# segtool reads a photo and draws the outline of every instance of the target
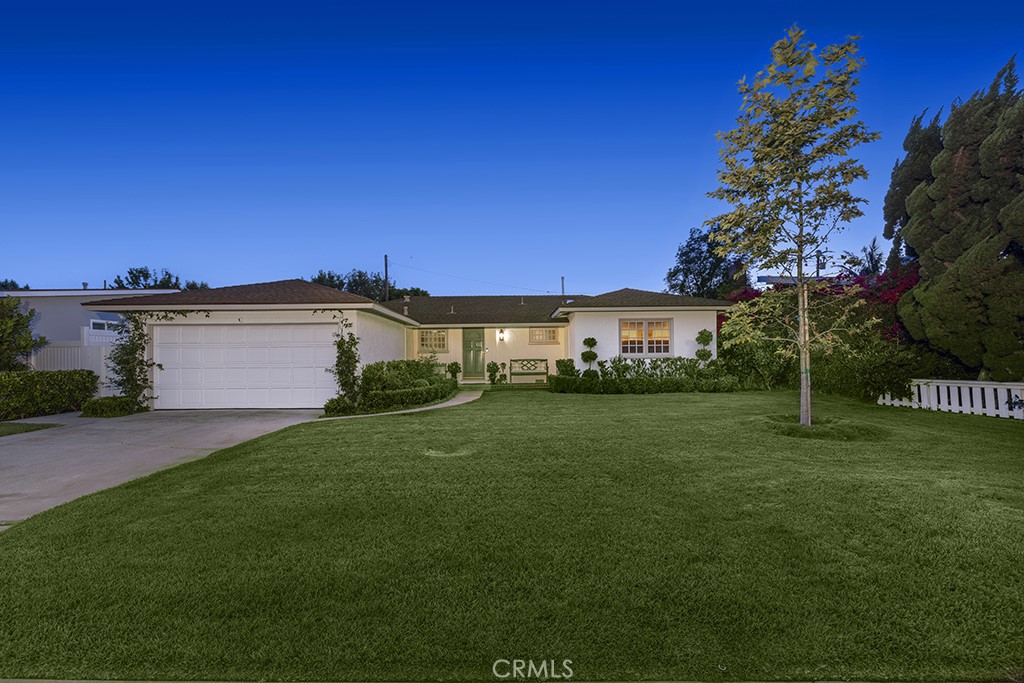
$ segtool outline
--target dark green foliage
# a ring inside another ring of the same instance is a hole
[[[798,363],[795,355],[782,353],[782,347],[777,343],[763,340],[749,343],[726,345],[720,344],[718,359],[726,373],[737,377],[743,389],[771,390],[782,388],[795,388],[797,383]]]
[[[387,298],[392,300],[401,298],[405,296],[429,296],[429,292],[418,287],[398,288],[394,280],[386,280],[380,272],[370,272],[358,269],[353,269],[344,275],[331,270],[320,269],[318,273],[310,278],[311,282],[362,296],[377,301],[383,301]]]
[[[904,249],[902,231],[910,219],[906,204],[908,197],[920,184],[932,182],[931,163],[942,148],[941,126],[939,113],[925,126],[921,125],[925,112],[912,119],[910,128],[902,144],[907,156],[895,164],[891,176],[890,186],[884,199],[883,214],[884,219],[883,238],[894,241],[885,267],[891,270],[902,263]],[[905,247],[907,258],[916,258],[916,252],[910,247]]]
[[[125,276],[118,275],[113,280],[113,286],[118,289],[182,289],[179,276],[173,274],[165,268],[157,270],[146,267],[128,268]],[[199,288],[195,281],[191,281]]]
[[[584,346],[588,349],[594,349],[598,344],[597,340],[593,337],[586,337],[582,342]]]
[[[206,281],[187,280],[184,285],[183,290],[200,290],[209,289],[209,285]]]
[[[499,363],[492,361],[487,363],[486,368],[489,384],[494,385],[503,384],[507,382],[506,367],[506,362]]]
[[[442,378],[436,375],[440,381],[430,383],[426,386],[415,386],[410,388],[379,391],[368,391],[362,395],[358,408],[360,413],[374,413],[407,409],[441,402],[447,400],[456,394],[459,386],[455,380]]]
[[[576,377],[580,376],[580,372],[576,367],[573,359],[568,358],[566,359],[559,359],[555,361],[556,370],[557,374],[563,376]]]
[[[80,410],[85,403],[94,396],[98,388],[98,376],[90,370],[67,370],[63,371],[34,371],[0,372],[0,420],[18,419],[69,412]]]
[[[104,397],[94,398],[86,402],[82,407],[81,417],[94,418],[111,418],[125,416],[149,410],[133,399],[122,396],[115,397]]]
[[[591,369],[583,370],[580,375],[583,379],[594,380],[598,380],[600,377],[599,371]]]
[[[148,325],[148,318],[153,314],[145,312],[123,312],[121,321],[112,327],[118,332],[118,336],[112,346],[106,364],[110,374],[107,384],[118,391],[120,395],[136,402],[139,407],[144,407],[152,396],[153,383],[150,374],[154,369],[161,370],[162,366],[147,356],[151,340]]]
[[[665,277],[666,291],[689,296],[711,298],[721,298],[731,291],[746,284],[745,272],[740,258],[734,255],[722,256],[716,252],[714,246],[709,240],[710,230],[703,227],[691,229],[687,241],[679,245],[676,256],[676,263],[669,270]],[[735,276],[741,272],[745,275],[738,281]]]
[[[364,396],[371,392],[387,391],[413,388],[415,380],[425,380],[431,385],[443,382],[444,378],[437,372],[436,357],[430,356],[414,360],[402,360],[380,361],[363,366],[360,384],[360,395]],[[359,404],[362,406],[362,397]]]
[[[28,284],[21,285],[16,281],[12,279],[0,279],[0,291],[27,290],[31,289]]]
[[[909,333],[997,382],[1024,378],[1024,173],[1024,108],[1012,61],[999,72],[989,89],[954,107],[942,130],[942,149],[932,164],[933,182],[920,184],[906,201],[910,219],[903,229],[904,240],[920,255],[921,282],[900,301],[899,314]]]
[[[324,417],[334,417],[354,414],[356,411],[356,404],[344,396],[337,396],[328,400],[324,406]]]
[[[452,379],[458,379],[458,375],[462,372],[462,367],[460,363],[456,361],[452,361],[445,366],[447,372]]]
[[[598,358],[598,354],[594,350],[588,350],[581,352],[581,358],[582,362],[587,363],[589,369]]]
[[[27,361],[33,352],[47,344],[45,337],[33,337],[31,327],[35,313],[34,309],[22,310],[20,298],[11,296],[0,297],[0,372],[22,370],[27,368]]]
[[[711,331],[706,329],[701,329],[695,338],[695,340],[699,346],[695,352],[695,358],[702,368],[712,359],[713,353],[709,346],[713,340],[713,335]]]
[[[873,237],[871,241],[860,250],[860,254],[848,251],[842,253],[842,262],[839,267],[848,274],[859,277],[870,277],[880,275],[886,267],[885,258],[881,248],[878,243],[877,238]],[[897,260],[896,267],[901,263]]]
[[[339,319],[339,329],[335,334],[336,357],[335,365],[327,370],[335,379],[340,395],[352,402],[357,400],[359,389],[359,378],[357,374],[359,359],[358,349],[359,339],[350,330],[352,324],[344,316]]]
[[[658,378],[652,377],[625,379],[607,378],[596,378],[597,372],[589,369],[583,373],[584,377],[576,378],[556,375],[549,377],[549,391],[557,393],[600,394],[646,394],[692,392],[702,392],[715,393],[739,391],[739,382],[735,377],[726,375],[715,377],[668,377]],[[589,377],[586,373],[595,373]]]

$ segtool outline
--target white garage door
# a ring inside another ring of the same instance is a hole
[[[335,359],[334,334],[336,325],[159,325],[154,328],[155,357],[164,370],[155,369],[156,409],[221,408],[318,408],[337,393],[334,379],[325,369],[333,365]]]

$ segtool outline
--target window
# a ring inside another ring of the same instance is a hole
[[[448,330],[421,329],[419,332],[419,349],[421,353],[446,353],[448,350]]]
[[[671,320],[655,320],[651,321],[635,320],[622,320],[620,324],[620,352],[624,355],[667,355],[671,353]]]
[[[113,331],[113,328],[111,327],[114,323],[109,321],[99,320],[90,320],[90,329],[94,331]]]
[[[557,328],[530,328],[529,333],[529,344],[558,344],[558,333]]]

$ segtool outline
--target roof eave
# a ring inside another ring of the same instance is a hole
[[[692,306],[674,305],[639,306],[617,306],[585,307],[561,307],[555,310],[551,317],[560,317],[571,313],[592,312],[632,312],[655,311],[723,311],[728,309],[732,304],[722,305],[696,305]]]

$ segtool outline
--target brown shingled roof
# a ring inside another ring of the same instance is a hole
[[[725,308],[731,306],[731,302],[720,300],[671,294],[660,292],[626,288],[590,297],[583,297],[561,306],[562,309],[588,308],[620,308],[643,307],[718,307]]]
[[[205,306],[239,305],[336,304],[361,304],[374,303],[371,299],[298,279],[205,289],[188,290],[175,293],[153,294],[146,295],[142,290],[139,296],[91,301],[82,305],[89,307],[112,306],[138,308],[142,310],[152,307],[180,306],[184,308],[201,308]]]
[[[551,314],[561,305],[563,300],[560,295],[509,295],[503,296],[413,296],[408,303],[401,300],[388,301],[385,305],[395,312],[402,313],[408,308],[407,315],[422,324],[431,325],[518,324],[567,322],[566,318],[551,318]]]

